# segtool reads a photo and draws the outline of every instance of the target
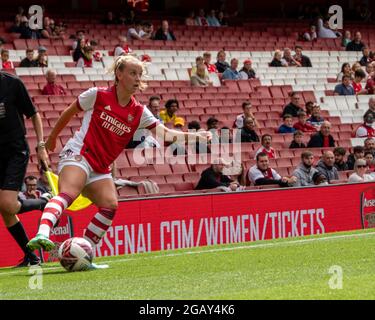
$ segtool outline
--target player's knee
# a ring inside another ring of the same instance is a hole
[[[6,216],[14,216],[17,212],[19,209],[20,205],[18,201],[14,201],[14,199],[7,198],[3,198],[1,199],[0,210],[1,214],[5,217]]]
[[[117,199],[109,199],[106,201],[106,205],[104,207],[108,209],[116,211],[118,208],[118,203]]]

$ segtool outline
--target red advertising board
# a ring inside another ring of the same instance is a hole
[[[96,256],[106,256],[195,247],[211,245],[255,241],[361,229],[375,226],[375,183],[363,183],[322,187],[269,190],[232,193],[208,194],[172,197],[151,198],[123,201],[119,203],[119,209],[113,223],[102,242],[96,248]],[[96,210],[94,205],[83,211],[71,213],[73,228],[66,221],[57,232],[58,236],[69,237],[74,230],[74,236],[81,236]],[[0,245],[0,267],[13,265],[23,256],[1,222],[0,227],[1,240]],[[20,216],[29,236],[35,235],[41,212],[33,212]]]

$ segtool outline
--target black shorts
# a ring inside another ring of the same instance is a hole
[[[10,190],[17,191],[21,190],[26,172],[30,154],[29,147],[25,137],[20,138],[12,142],[4,144],[0,144],[0,189],[5,190]]]

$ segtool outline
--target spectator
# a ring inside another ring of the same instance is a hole
[[[9,32],[14,33],[21,33],[22,29],[21,23],[22,25],[22,19],[21,15],[18,15],[18,13],[15,17],[14,24],[10,27]],[[25,17],[26,19],[27,21],[27,17]]]
[[[20,35],[20,39],[40,39],[41,37],[41,33],[39,29],[33,30],[35,29],[30,29],[28,25],[28,18],[24,16],[21,18],[21,22],[19,30]]]
[[[37,67],[37,63],[34,59],[34,51],[35,50],[27,48],[29,49],[26,49],[26,57],[21,61],[20,66],[21,67],[25,68],[26,67]]]
[[[118,38],[119,42],[115,47],[114,51],[114,55],[115,57],[123,55],[131,54],[132,53],[132,49],[129,46],[127,42],[127,38],[123,36],[120,35]]]
[[[9,50],[5,49],[2,49],[1,52],[1,68],[4,69],[14,69],[14,65],[13,65],[12,61],[9,60]]]
[[[366,78],[366,74],[365,73],[362,69],[358,69],[360,70],[356,70],[354,74],[354,79],[352,83],[352,86],[356,95],[367,94],[367,90],[364,90],[362,87],[361,82]]]
[[[195,75],[197,71],[197,67],[198,65],[202,65],[205,66],[204,62],[204,58],[201,56],[197,56],[195,60],[196,64],[197,65],[193,66],[190,73],[191,73],[191,76]],[[209,77],[209,73],[207,69],[205,67],[205,76]]]
[[[238,59],[234,58],[230,60],[232,61],[231,62],[230,67],[225,70],[222,76],[222,79],[225,80],[239,80],[240,78],[238,70],[237,72],[238,63],[239,63]]]
[[[313,179],[314,185],[318,186],[318,185],[322,186],[320,185],[327,185],[329,184],[326,177],[322,173],[318,171],[319,172],[317,172],[313,175]]]
[[[310,140],[308,143],[307,147],[310,148],[322,148],[335,147],[335,143],[334,139],[330,133],[331,128],[331,124],[328,121],[324,121],[320,128],[320,131],[315,134],[311,136]]]
[[[364,67],[368,65],[368,64],[372,62],[372,59],[370,57],[370,52],[369,47],[365,46],[362,50],[363,55],[359,62],[362,65],[360,66],[364,66]]]
[[[20,192],[18,195],[19,198],[23,200],[28,199],[38,199],[42,196],[42,192],[38,190],[37,189],[37,178],[34,176],[27,176],[24,180],[24,182],[26,186],[26,191],[24,192]]]
[[[364,138],[375,137],[375,130],[373,127],[374,119],[373,115],[370,113],[363,117],[364,119],[364,123],[357,128],[355,133],[355,137],[360,138]]]
[[[247,117],[251,117],[254,120],[256,127],[259,127],[259,124],[256,119],[252,111],[252,106],[250,101],[246,101],[242,103],[242,105],[243,113],[237,116],[236,121],[235,119],[234,127],[241,129],[243,126],[244,119]]]
[[[176,39],[173,33],[169,28],[169,24],[167,20],[163,20],[161,26],[157,31],[154,38],[156,40],[171,41],[175,41]]]
[[[205,52],[204,51],[203,56],[204,63],[207,69],[208,73],[216,73],[218,72],[216,66],[213,64],[211,64],[211,53],[207,52]]]
[[[43,29],[41,32],[41,38],[48,39],[62,39],[64,38],[63,35],[59,35],[54,32],[53,28],[53,24],[51,24],[51,21],[54,21],[49,18],[49,17],[44,17],[43,22]]]
[[[75,48],[73,54],[73,61],[76,62],[82,57],[84,56],[84,49],[87,44],[85,39],[79,39],[81,40],[77,40]]]
[[[348,155],[347,162],[348,168],[349,170],[353,170],[354,169],[354,165],[357,159],[364,159],[364,154],[365,150],[363,146],[355,146],[353,149],[353,153]]]
[[[233,191],[237,189],[239,185],[237,183],[233,183],[229,177],[223,175],[223,171],[224,167],[228,166],[230,164],[222,158],[219,158],[208,168],[203,171],[201,175],[200,179],[195,189],[195,190],[210,189],[214,189],[220,187],[230,187]]]
[[[365,46],[365,45],[362,41],[361,33],[360,32],[356,32],[355,35],[354,40],[347,44],[346,49],[346,51],[362,51]]]
[[[255,158],[260,153],[264,153],[271,159],[275,159],[276,157],[276,152],[272,146],[271,147],[272,140],[272,136],[268,134],[264,134],[261,138],[261,142],[262,146],[256,151]]]
[[[112,11],[108,11],[105,18],[103,19],[102,23],[107,25],[114,24],[118,24],[118,20],[115,17]]]
[[[143,40],[152,39],[153,39],[154,28],[152,23],[147,21],[145,22],[143,22],[142,27],[143,33],[144,33],[142,37]]]
[[[301,110],[297,113],[298,120],[299,121],[295,123],[293,127],[297,130],[299,130],[303,132],[316,132],[316,127],[311,124],[307,122],[307,115],[305,111]]]
[[[144,40],[143,37],[145,34],[145,33],[142,28],[142,24],[141,21],[136,21],[132,27],[128,29],[127,36],[128,39],[133,40]]]
[[[307,116],[311,116],[312,114],[313,107],[315,104],[315,103],[311,101],[307,101],[309,102],[306,102],[305,107],[305,109]]]
[[[349,63],[344,63],[341,68],[341,72],[338,75],[336,79],[337,81],[338,82],[343,80],[343,76],[347,76],[351,79],[353,75],[352,72],[351,67]]]
[[[293,135],[293,139],[289,147],[289,149],[293,149],[306,148],[305,142],[304,144],[303,142],[303,138],[304,134],[302,131],[296,130]]]
[[[210,79],[207,73],[207,70],[204,64],[202,63],[201,63],[197,65],[196,69],[196,73],[191,76],[191,84],[192,86],[201,87],[207,87],[211,85],[212,85],[212,81],[210,81]]]
[[[215,10],[211,10],[206,19],[208,23],[209,26],[216,27],[220,27],[220,23],[216,16],[216,14]]]
[[[336,147],[333,152],[334,153],[335,161],[334,165],[338,171],[345,171],[349,170],[348,167],[347,163],[345,161],[346,150],[344,148],[340,147]]]
[[[325,39],[334,38],[332,39],[338,38],[338,34],[329,28],[329,18],[325,18],[323,22],[323,20],[324,19],[320,18],[318,20],[318,37],[321,38],[327,38]]]
[[[204,141],[200,141],[198,138],[193,145],[193,149],[194,149],[196,154],[202,154],[211,153],[211,151],[206,142]],[[201,131],[201,127],[199,122],[197,121],[192,121],[188,123],[188,130],[191,131],[196,132]]]
[[[225,16],[223,11],[219,11],[218,13],[218,17],[217,18],[221,26],[228,26],[228,22],[226,17]]]
[[[175,120],[177,116],[177,114],[176,114],[179,109],[179,104],[178,100],[174,99],[171,99],[167,101],[165,105],[165,109],[160,112],[160,117],[165,124],[170,123],[174,123]]]
[[[374,156],[371,151],[365,151],[365,158],[367,165],[369,169],[369,172],[373,172],[375,171]]]
[[[211,130],[214,129],[212,130],[217,130],[219,129],[218,125],[219,121],[214,117],[210,117],[210,119],[209,117],[206,123],[207,127],[207,131]]]
[[[317,169],[313,167],[314,160],[314,156],[312,152],[310,151],[305,151],[301,153],[301,164],[294,170],[293,175],[294,176],[295,176],[297,180],[294,186],[297,187],[310,186],[314,185],[313,177],[316,172],[318,172],[318,170]]]
[[[251,117],[246,117],[244,120],[244,125],[241,130],[240,133],[240,138],[238,142],[242,143],[253,142],[260,142],[259,137],[255,130],[255,122],[253,118]]]
[[[351,174],[348,180],[349,183],[358,183],[363,182],[374,181],[375,177],[371,174],[366,174],[368,167],[365,159],[357,159],[355,163],[354,168],[355,172]]]
[[[176,117],[176,118],[173,124],[174,125],[174,129],[176,130],[183,131],[185,124],[185,120],[181,117]]]
[[[308,41],[315,41],[317,40],[317,36],[316,27],[315,25],[311,25],[309,30],[304,33],[303,36],[303,40]]]
[[[248,171],[248,180],[256,186],[277,184],[282,187],[287,187],[292,185],[296,183],[297,180],[295,176],[290,178],[286,177],[281,177],[274,169],[270,168],[269,158],[266,153],[261,152],[256,155],[256,159],[257,163]]]
[[[346,30],[344,34],[344,37],[342,39],[342,46],[346,48],[348,44],[352,41],[351,38],[351,32],[348,30]]]
[[[285,114],[283,117],[283,121],[284,123],[278,128],[277,133],[285,134],[288,133],[293,133],[297,130],[293,127],[293,117],[289,114]]]
[[[160,102],[160,97],[158,96],[151,96],[149,99],[148,108],[157,120],[158,119],[162,124],[163,122],[164,121],[160,118],[159,114]]]
[[[355,64],[354,62],[351,69],[352,73],[352,77],[353,79],[355,72],[358,70],[362,70],[363,72],[363,70],[359,62],[355,62]]]
[[[367,92],[367,93],[372,95],[375,94],[375,73],[372,73],[366,83],[365,89]]]
[[[252,67],[252,62],[250,59],[246,59],[242,68],[239,72],[239,76],[241,80],[245,80],[252,79],[256,77],[256,74],[253,68]]]
[[[373,138],[367,138],[366,140],[365,138],[364,144],[364,148],[365,152],[369,152],[368,151],[372,153],[375,159],[375,139]]]
[[[48,63],[47,50],[44,46],[40,46],[38,49],[38,55],[36,59],[37,65],[39,67],[48,67]]]
[[[297,117],[299,111],[303,111],[302,107],[300,105],[300,99],[301,101],[300,95],[299,93],[294,91],[290,93],[291,102],[283,108],[282,117],[287,114],[289,114],[293,117]]]
[[[197,25],[196,22],[195,12],[193,11],[191,11],[189,15],[185,20],[185,25],[188,26],[195,26]]]
[[[275,50],[273,59],[269,65],[271,67],[286,67],[289,65],[284,61],[282,59],[282,55],[280,50]]]
[[[301,63],[299,62],[292,56],[291,51],[289,48],[285,48],[284,50],[284,54],[282,59],[282,63],[286,63],[288,67],[301,67]]]
[[[350,82],[351,82],[351,78],[348,76],[344,75],[342,79],[342,83],[337,85],[336,86],[334,90],[334,95],[346,96],[351,95],[355,95],[355,92],[353,87]]]
[[[47,193],[51,193],[52,190],[51,189],[50,185],[43,169],[39,164],[38,166],[39,174],[39,178],[37,181],[37,190],[39,190],[42,194]]]
[[[324,119],[321,115],[321,110],[319,105],[314,104],[312,111],[312,114],[310,118],[306,120],[308,124],[312,125],[317,130],[321,129],[320,128],[320,127],[324,121]]]
[[[334,165],[335,163],[335,157],[332,151],[325,151],[323,155],[321,160],[318,163],[316,167],[317,170],[326,177],[326,178],[329,184],[330,183],[334,180],[339,180],[339,178],[338,171]]]
[[[215,65],[219,73],[223,73],[227,68],[230,68],[230,65],[225,61],[226,59],[226,54],[224,50],[220,50],[217,55],[217,61]]]
[[[52,69],[48,69],[46,73],[46,77],[47,83],[44,87],[42,91],[42,94],[45,95],[58,95],[56,96],[62,95],[66,95],[66,93],[64,89],[61,85],[56,84],[56,71]]]
[[[200,8],[198,12],[198,16],[196,18],[196,25],[201,26],[209,26],[208,20],[207,20],[205,16],[205,12],[204,9]]]
[[[93,48],[90,46],[86,46],[83,50],[84,55],[77,61],[77,67],[92,68],[93,66]]]
[[[85,31],[83,30],[77,30],[76,33],[75,37],[73,37],[74,41],[72,45],[72,49],[75,51],[81,42],[79,41],[84,40],[82,43],[83,43],[82,48],[83,50],[83,48],[86,43],[85,35]],[[73,59],[74,57],[74,52],[73,54]],[[74,61],[76,61],[75,59]]]
[[[368,115],[368,114],[372,114],[373,118],[375,118],[375,97],[371,97],[368,102],[369,108],[364,115],[364,117]]]
[[[305,67],[312,67],[312,64],[310,58],[304,55],[303,55],[302,51],[302,47],[301,46],[297,46],[295,47],[295,51],[294,60],[300,65],[298,66]]]

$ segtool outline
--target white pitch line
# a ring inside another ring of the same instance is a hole
[[[322,237],[318,238],[302,239],[287,241],[267,243],[253,244],[246,245],[234,247],[219,248],[213,249],[202,250],[181,252],[179,253],[170,253],[162,254],[155,256],[149,256],[137,258],[130,258],[111,260],[105,261],[107,260],[99,261],[102,263],[110,263],[110,264],[123,262],[127,262],[137,260],[157,259],[159,258],[174,257],[186,255],[192,255],[210,253],[220,252],[227,251],[244,250],[261,248],[268,247],[274,247],[286,245],[303,244],[318,241],[326,241],[340,239],[346,239],[360,237],[374,236],[375,232],[367,232],[369,233],[364,233],[344,235],[339,235]],[[25,272],[25,269],[4,273],[0,273],[0,276],[21,273]],[[61,269],[61,267],[47,267],[42,270],[47,271],[54,270]],[[159,253],[163,253],[160,250]]]

